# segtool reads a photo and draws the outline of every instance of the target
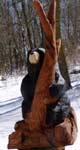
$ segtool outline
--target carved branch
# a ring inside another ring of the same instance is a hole
[[[48,15],[48,19],[52,27],[53,31],[53,39],[55,44],[56,42],[56,0],[52,0],[51,4],[49,8]]]
[[[41,23],[43,28],[44,34],[45,32],[45,37],[50,41],[48,42],[52,41],[53,43],[53,29],[44,11],[43,8],[42,4],[37,0],[33,0],[33,6],[36,10],[40,18]]]

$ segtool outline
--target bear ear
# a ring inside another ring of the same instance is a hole
[[[44,54],[46,50],[43,48],[38,48],[38,50],[43,52]]]
[[[40,54],[36,51],[34,51],[34,52],[29,54],[29,62],[32,64],[37,64],[38,63],[40,58]]]

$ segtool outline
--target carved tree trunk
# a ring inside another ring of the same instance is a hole
[[[46,104],[53,103],[57,102],[56,101],[56,99],[54,99],[50,96],[49,91],[49,87],[51,84],[54,78],[55,69],[55,65],[58,58],[58,54],[56,42],[56,19],[55,21],[56,15],[56,1],[52,1],[50,8],[50,10],[48,14],[48,19],[46,16],[45,12],[43,10],[42,6],[38,1],[34,1],[33,4],[33,5],[36,9],[40,17],[40,18],[44,33],[45,33],[45,44],[46,52],[42,68],[41,69],[38,79],[35,91],[33,102],[32,106],[31,113],[29,113],[27,120],[26,118],[26,123],[27,123],[30,129],[30,130],[39,129],[41,125],[42,126],[45,125],[46,109]]]

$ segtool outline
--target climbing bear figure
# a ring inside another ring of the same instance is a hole
[[[56,97],[57,98],[57,102],[54,104],[48,104],[47,106],[46,113],[47,111],[46,116],[46,124],[55,126],[56,125],[64,121],[64,120],[68,115],[70,111],[70,101],[67,95],[66,90],[66,84],[59,83],[59,76],[57,72],[55,74],[55,81],[49,88],[50,94],[52,97]]]
[[[45,50],[42,48],[37,48],[39,49],[35,48],[37,49],[33,49],[28,52],[27,59],[27,65],[28,73],[23,79],[21,85],[21,92],[23,97],[22,108],[22,115],[24,119],[25,119],[25,118],[27,114],[27,112],[28,112],[30,111],[33,98],[36,84],[40,70],[41,70],[41,67],[43,63]]]
[[[23,97],[22,108],[22,115],[25,120],[26,117],[28,112],[30,112],[32,103],[35,90],[35,88],[39,73],[41,69],[43,63],[45,52],[45,50],[41,48],[35,49],[33,49],[28,52],[27,58],[27,62],[28,74],[23,78],[21,86],[21,92]],[[59,75],[56,71],[55,73],[55,83],[54,83],[49,87],[50,95],[53,97],[57,97],[57,100],[56,104],[48,104],[46,107],[46,124],[51,125],[55,125],[61,123],[63,120],[64,122],[65,116],[66,118],[69,113],[70,107],[70,102],[65,93],[66,93],[65,90],[65,85],[63,84],[58,84],[59,76]]]

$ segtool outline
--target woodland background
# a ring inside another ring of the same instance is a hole
[[[11,75],[15,72],[20,74],[24,71],[25,71],[27,67],[26,58],[28,50],[35,47],[43,47],[43,41],[44,37],[39,18],[35,11],[32,7],[32,1],[30,0],[0,0],[0,76],[1,74],[4,80],[4,76]],[[57,0],[57,21],[56,19],[57,27],[57,38],[61,37],[62,41],[62,46],[60,55],[59,60],[59,65],[60,71],[62,75],[65,79],[67,83],[68,86],[70,86],[69,71],[72,67],[74,71],[74,66],[79,66],[80,62],[80,58],[79,60],[80,54],[80,0]],[[50,4],[51,0],[39,0],[41,1],[46,12],[47,13],[48,8]]]

